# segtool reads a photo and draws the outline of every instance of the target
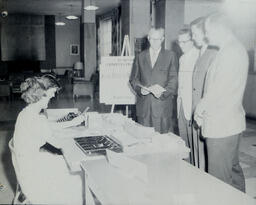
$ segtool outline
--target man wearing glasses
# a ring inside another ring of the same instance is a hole
[[[195,164],[194,153],[194,148],[193,143],[191,122],[192,110],[192,78],[195,65],[199,55],[199,50],[195,47],[191,38],[191,32],[189,28],[184,28],[179,32],[178,39],[178,43],[183,53],[183,54],[180,58],[179,62],[178,85],[177,109],[177,113],[179,130],[179,134],[185,142],[187,147],[191,149],[189,162],[194,165]]]
[[[177,91],[177,69],[178,63],[175,54],[162,48],[162,44],[164,40],[164,29],[158,29],[152,28],[149,32],[148,37],[150,48],[142,52],[136,57],[130,78],[130,83],[137,95],[136,109],[137,121],[142,125],[155,128],[155,130],[161,133],[166,133],[173,130],[172,120],[173,108],[172,104],[173,98]]]

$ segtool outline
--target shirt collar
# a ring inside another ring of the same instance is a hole
[[[150,52],[151,54],[156,53],[154,54],[159,54],[162,48],[161,47],[157,50],[155,50],[150,47]]]

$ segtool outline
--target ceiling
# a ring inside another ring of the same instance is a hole
[[[71,14],[76,15],[81,15],[82,0],[0,0],[0,4],[2,5],[2,10],[4,6],[6,8],[7,8],[9,14],[18,13],[27,14],[48,15],[67,15]],[[120,2],[120,0],[92,0],[99,8],[96,12],[96,14],[100,14],[113,8],[118,6]]]
[[[76,15],[81,15],[82,0],[0,0],[1,10],[6,9],[8,9],[7,10],[9,14],[18,13],[26,14],[47,15],[63,15],[63,16],[71,14]],[[118,6],[120,4],[121,0],[84,0],[88,2],[91,1],[100,8],[96,11],[96,14],[101,14],[113,8]],[[185,0],[187,1],[216,2],[220,2],[225,0]],[[157,1],[161,1],[159,0],[154,0]],[[139,1],[141,0],[136,0]]]

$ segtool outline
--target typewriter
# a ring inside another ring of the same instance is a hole
[[[69,112],[68,114],[63,117],[58,119],[57,122],[61,122],[70,121],[79,115],[80,114],[77,114],[73,112]]]
[[[123,148],[120,144],[109,137],[110,136],[104,135],[100,135],[102,136],[90,136],[74,138],[76,144],[85,154],[89,156],[106,155],[106,150],[108,149],[110,150],[118,153],[123,152]]]

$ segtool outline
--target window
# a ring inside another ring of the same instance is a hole
[[[103,56],[109,56],[112,52],[112,19],[105,19],[100,21],[100,40],[99,38],[100,44],[100,57]]]

